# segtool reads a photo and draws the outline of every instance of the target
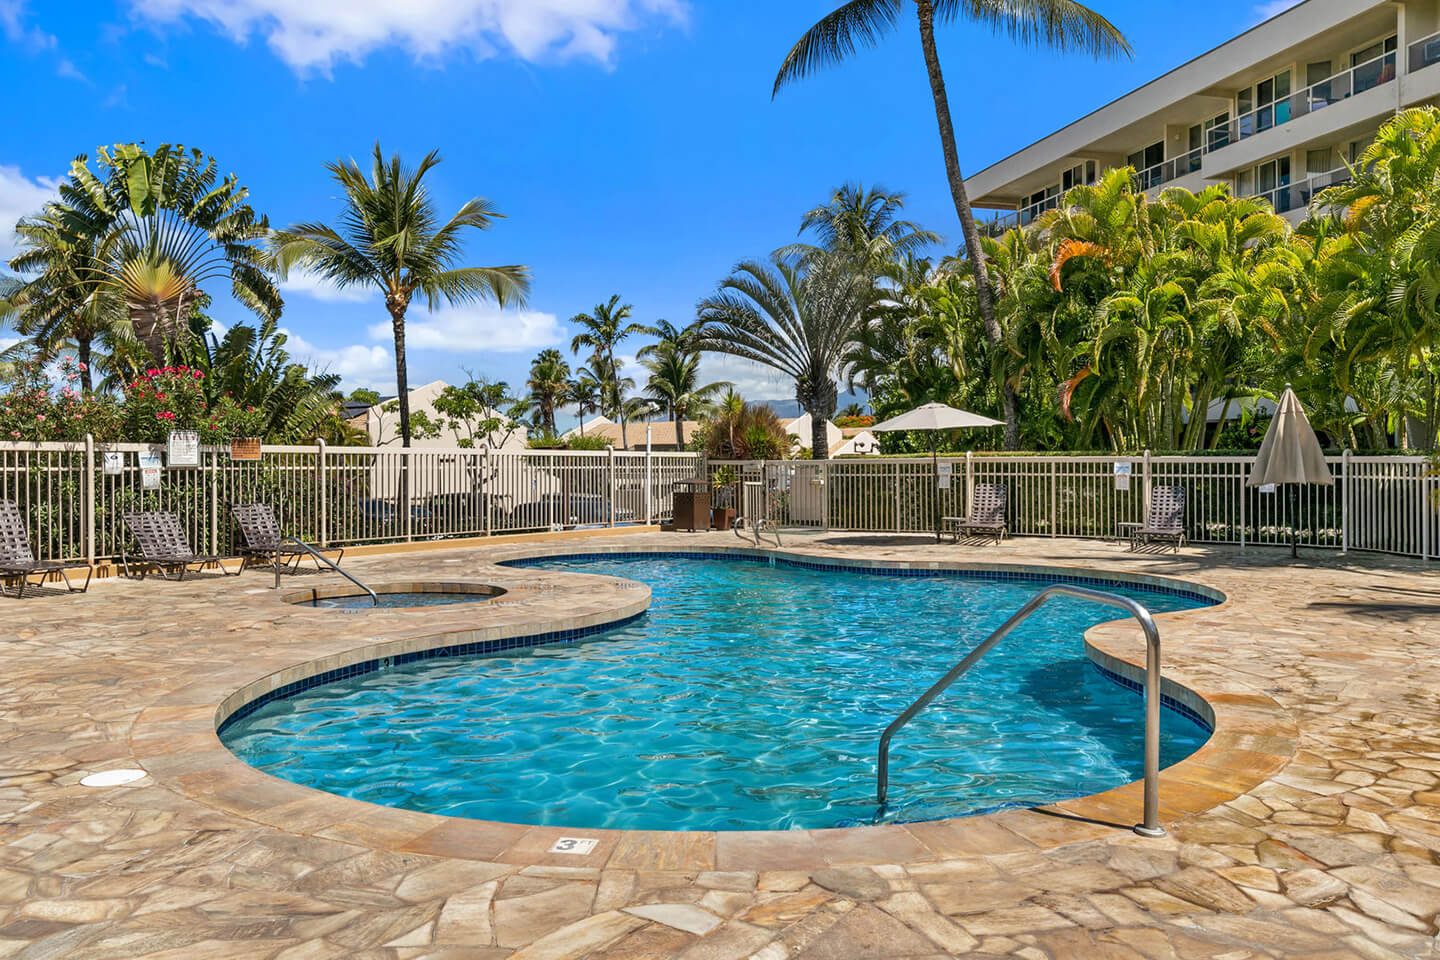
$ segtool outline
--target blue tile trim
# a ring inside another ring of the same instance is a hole
[[[541,567],[552,562],[627,561],[660,558],[670,558],[768,564],[820,571],[837,571],[891,577],[951,578],[1074,584],[1103,588],[1120,586],[1139,591],[1179,597],[1206,605],[1220,603],[1220,598],[1192,590],[1112,577],[1076,575],[1057,570],[1044,572],[1012,570],[956,569],[934,569],[926,567],[880,567],[849,563],[815,562],[788,557],[752,554],[693,551],[654,551],[650,552],[598,552],[529,557],[500,561],[499,565],[514,567]]]
[[[381,658],[374,658],[306,677],[268,692],[240,706],[219,726],[217,733],[221,734],[234,723],[252,714],[265,705],[334,681],[365,675],[393,666],[399,666],[420,661],[453,657],[485,655],[551,644],[568,644],[632,623],[644,616],[643,612],[616,621],[586,627],[506,638],[453,644]]]
[[[1212,734],[1215,728],[1210,721],[1186,704],[1162,692],[1161,698],[1162,706],[1174,711]],[[1090,664],[1105,678],[1143,697],[1144,688],[1141,683],[1110,669],[1091,659]]]

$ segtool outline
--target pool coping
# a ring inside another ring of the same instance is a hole
[[[381,850],[505,863],[597,867],[718,870],[814,869],[842,865],[881,864],[1046,848],[1115,834],[1140,821],[1141,782],[1045,806],[916,823],[790,831],[646,831],[553,827],[467,819],[380,806],[281,780],[246,765],[219,742],[216,729],[248,702],[298,682],[387,657],[422,657],[428,652],[469,644],[486,645],[551,634],[579,637],[641,614],[649,606],[649,588],[609,575],[566,573],[557,578],[585,577],[602,607],[580,615],[566,608],[562,588],[534,618],[376,641],[243,680],[218,702],[149,706],[133,721],[131,740],[136,759],[163,785],[197,801],[281,830],[349,841]],[[1181,821],[1239,796],[1270,777],[1293,758],[1299,745],[1295,719],[1271,697],[1219,673],[1169,669],[1165,692],[1211,720],[1213,735],[1198,751],[1161,772],[1161,823]],[[1104,575],[1056,564],[892,560],[815,555],[802,551],[708,546],[701,554],[780,558],[806,565],[865,570],[1008,574],[1127,582],[1173,590],[1180,585],[1223,598],[1221,591],[1189,580],[1105,571]],[[1087,656],[1101,668],[1134,682],[1143,675],[1144,645],[1123,622],[1108,621],[1090,628],[1083,637]],[[485,558],[498,575],[526,569],[505,562],[582,554],[685,553],[671,546],[605,545],[577,551],[572,544],[517,544]],[[1224,599],[1214,606],[1157,614],[1165,644],[1184,643],[1186,625],[1223,612],[1231,601]],[[561,836],[596,839],[595,850],[583,855],[553,853],[550,849]],[[606,591],[593,581],[611,579]]]

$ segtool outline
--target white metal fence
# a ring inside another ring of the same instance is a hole
[[[500,452],[458,448],[401,449],[310,446],[264,446],[258,461],[231,460],[227,447],[201,447],[198,467],[161,469],[158,487],[145,487],[138,454],[162,449],[148,444],[76,443],[0,443],[0,498],[16,501],[27,518],[32,545],[39,559],[96,561],[116,556],[125,546],[124,512],[165,509],[180,514],[196,552],[234,554],[239,533],[229,515],[228,503],[260,501],[273,507],[284,531],[323,546],[480,536],[498,533],[665,521],[672,517],[672,484],[693,478],[701,468],[696,454],[607,451],[546,451]],[[117,473],[106,470],[106,452],[122,454]]]
[[[972,456],[939,458],[939,472],[928,457],[734,463],[752,492],[741,511],[753,516],[761,512],[781,526],[865,532],[923,532],[936,530],[938,517],[967,515],[970,493],[978,483],[1002,484],[1008,490],[1008,521],[1011,534],[1060,537],[1110,537],[1122,535],[1122,524],[1143,522],[1150,489],[1158,485],[1185,488],[1187,536],[1191,542],[1254,545],[1288,545],[1292,527],[1302,545],[1343,550],[1366,550],[1428,559],[1440,555],[1440,481],[1431,462],[1419,457],[1365,457],[1349,455],[1327,458],[1336,485],[1300,488],[1292,511],[1288,491],[1245,487],[1255,458],[1235,456]]]

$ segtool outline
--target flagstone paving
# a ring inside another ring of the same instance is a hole
[[[388,651],[608,622],[644,608],[649,594],[614,578],[492,566],[494,560],[564,547],[500,542],[474,549],[357,558],[346,566],[377,582],[477,581],[506,587],[504,596],[479,605],[347,614],[282,605],[260,571],[230,580],[97,582],[88,594],[0,601],[0,958],[429,958],[447,960],[680,957],[692,960],[978,957],[1328,960],[1435,956],[1440,883],[1440,576],[1420,564],[1362,556],[1312,556],[1293,564],[1278,551],[1190,550],[1137,556],[1109,543],[1030,539],[977,548],[901,538],[819,534],[786,538],[786,552],[876,561],[1051,565],[1183,578],[1225,592],[1224,605],[1161,617],[1167,676],[1204,696],[1216,712],[1217,736],[1192,762],[1165,772],[1162,805],[1170,836],[1146,841],[1124,827],[1139,815],[1134,787],[1052,808],[890,828],[714,834],[568,830],[600,841],[590,856],[550,854],[558,830],[460,820],[376,807],[272,779],[239,763],[214,737],[216,718],[278,682]],[[587,540],[575,550],[735,547],[733,535],[640,534]],[[1089,635],[1099,658],[1140,664],[1144,652],[1133,628],[1105,625]],[[151,775],[128,786],[90,789],[78,781],[93,771],[140,765]],[[331,585],[330,575],[291,579],[302,588]]]

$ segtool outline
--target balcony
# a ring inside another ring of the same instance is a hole
[[[1408,72],[1413,73],[1440,61],[1440,33],[1435,33],[1412,43],[1407,47],[1408,57]]]
[[[990,220],[978,222],[976,226],[979,233],[983,236],[998,238],[1010,229],[1029,225],[1043,212],[1057,208],[1062,196],[1057,194],[1042,201],[1014,211],[1003,213]]]
[[[1283,185],[1271,190],[1249,196],[1267,200],[1278,215],[1307,209],[1314,196],[1329,187],[1349,181],[1352,177],[1349,168],[1343,167],[1312,176],[1298,183]]]
[[[1261,106],[1226,123],[1217,125],[1209,131],[1203,149],[1207,153],[1213,153],[1230,145],[1285,124],[1395,80],[1396,76],[1396,52],[1391,51],[1328,78],[1272,103]],[[1440,43],[1436,43],[1436,53],[1440,56]],[[1413,45],[1410,50],[1412,58],[1416,52]]]
[[[1146,191],[1178,179],[1191,173],[1197,172],[1201,169],[1203,150],[1198,148],[1187,153],[1136,173],[1134,179],[1136,190]]]

